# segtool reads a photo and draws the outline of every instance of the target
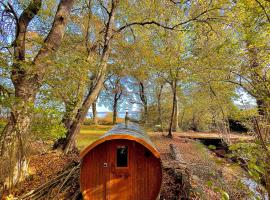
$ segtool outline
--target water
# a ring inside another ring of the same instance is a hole
[[[245,177],[243,178],[242,179],[242,183],[246,185],[250,190],[251,191],[254,193],[253,199],[255,200],[260,199],[265,200],[269,200],[268,195],[268,194],[262,186],[253,180],[249,178]],[[262,192],[259,192],[260,191]]]
[[[97,112],[97,117],[99,118],[103,118],[107,116],[107,115],[111,115],[113,113],[109,112]],[[140,112],[136,111],[133,111],[129,112],[129,117],[136,118],[134,119],[138,119]],[[118,118],[124,118],[126,113],[124,112],[118,112],[117,115]],[[87,116],[89,118],[93,117],[92,116],[92,112],[89,112]]]

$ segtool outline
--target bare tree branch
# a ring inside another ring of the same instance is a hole
[[[10,10],[10,11],[13,15],[15,19],[17,24],[18,24],[19,20],[19,19],[15,10],[12,5],[8,2],[8,6]]]
[[[17,14],[14,9],[12,5],[8,2],[7,5],[2,2],[0,2],[5,9],[5,12],[8,13],[13,14],[9,16],[11,16],[11,18],[12,18],[16,21],[16,25],[18,25],[18,19],[19,21]]]
[[[174,30],[180,26],[187,24],[192,21],[194,21],[198,19],[205,14],[210,11],[219,9],[221,8],[213,8],[211,9],[207,9],[194,17],[185,21],[184,21],[172,26],[163,25],[162,23],[154,21],[155,20],[150,21],[140,22],[135,22],[129,23],[121,27],[117,30],[117,32],[121,32],[122,31],[128,27],[136,25],[142,26],[151,25],[155,25],[159,27],[161,27],[168,30]]]
[[[266,16],[269,23],[270,23],[270,17],[267,12],[265,8],[259,0],[254,0],[257,2],[264,12]],[[269,0],[269,2],[270,2],[270,1]]]
[[[108,15],[110,15],[110,12],[108,10],[103,4],[101,0],[99,0],[99,3],[101,7],[105,10]]]
[[[186,4],[186,3],[191,1],[192,0],[188,0],[181,2],[183,1],[168,0],[171,2],[176,5],[179,4]]]

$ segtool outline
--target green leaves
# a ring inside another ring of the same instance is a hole
[[[232,152],[231,157],[233,157],[241,161],[240,164],[246,166],[249,174],[252,177],[257,181],[260,181],[262,177],[266,175],[266,171],[269,167],[269,163],[267,163],[267,152],[264,151],[261,147],[260,143],[259,143],[255,141],[254,142],[244,143],[237,143],[233,145],[232,144],[229,148]]]
[[[220,188],[221,187],[216,187],[214,186],[212,181],[207,181],[207,186],[211,188],[213,188],[213,190],[221,195],[221,200],[229,200],[230,198],[228,193]]]
[[[44,140],[54,140],[65,136],[66,130],[61,122],[62,117],[62,113],[58,111],[53,107],[43,108],[45,107],[38,107],[34,109],[34,117],[31,123],[31,129],[30,127],[31,132],[31,136],[34,138],[40,138]]]

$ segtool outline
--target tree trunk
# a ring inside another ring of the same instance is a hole
[[[85,99],[74,120],[70,128],[67,132],[63,147],[64,152],[67,153],[74,150],[76,147],[75,142],[75,138],[80,129],[80,127],[84,120],[87,114],[90,107],[96,99],[98,94],[101,89],[103,85],[103,81],[105,76],[105,71],[103,71],[101,76],[99,80],[95,86],[94,86],[93,90],[89,90],[88,94]],[[103,69],[106,69],[105,65],[104,67],[103,65]]]
[[[144,123],[147,124],[148,118],[148,107],[147,96],[146,98],[144,83],[140,81],[139,84],[140,94],[140,98],[143,105],[144,112],[143,119]]]
[[[93,118],[93,122],[96,126],[98,123],[97,113],[96,104],[97,100],[95,100],[92,104],[92,110]]]
[[[80,129],[80,127],[84,120],[87,114],[90,107],[97,97],[103,85],[107,68],[107,63],[109,58],[112,35],[112,32],[116,7],[118,3],[118,1],[116,0],[112,0],[112,3],[111,10],[109,13],[109,17],[108,21],[106,25],[106,29],[104,39],[104,44],[99,67],[100,70],[97,76],[96,82],[88,93],[80,109],[79,109],[75,119],[67,133],[64,146],[63,149],[65,153],[67,153],[71,151],[75,148],[75,138],[78,133]]]
[[[11,78],[14,86],[16,102],[12,106],[9,121],[1,135],[0,142],[1,157],[0,164],[4,173],[0,173],[3,178],[9,178],[9,187],[18,182],[24,176],[23,168],[27,167],[26,143],[28,138],[27,133],[30,125],[32,114],[32,108],[34,104],[37,93],[42,83],[48,67],[48,63],[51,57],[58,49],[61,43],[71,8],[73,4],[73,0],[64,0],[60,1],[54,20],[52,27],[37,55],[31,63],[25,61],[25,41],[27,30],[29,24],[41,8],[41,0],[32,0],[19,17],[16,29],[16,37],[13,43],[14,47],[14,54]],[[23,66],[27,64],[30,65],[30,72]]]
[[[69,129],[76,115],[77,111],[80,107],[81,101],[77,100],[76,102],[67,102],[65,105],[66,111],[62,119],[62,122],[67,130]]]
[[[174,117],[173,130],[175,131],[179,131],[179,101],[178,101],[179,99],[177,95],[177,89],[175,89],[176,91],[175,90],[176,95],[175,102],[175,108]]]
[[[175,108],[174,112],[173,121],[172,130],[174,131],[178,131],[179,129],[179,107],[178,102],[177,89],[177,85],[175,85],[171,84],[171,87],[173,95],[175,94],[174,105],[174,110]]]
[[[158,123],[161,127],[161,128],[162,133],[164,129],[163,128],[162,117],[162,113],[161,102],[162,90],[164,85],[161,85],[159,90],[158,91],[157,99],[158,111]]]
[[[8,123],[3,131],[1,135],[0,142],[1,146],[0,157],[1,155],[0,169],[3,170],[0,174],[0,181],[6,182],[7,188],[11,188],[26,176],[28,171],[27,158],[27,135],[30,124],[32,114],[31,108],[28,104],[33,104],[35,99],[36,94],[36,90],[24,90],[28,92],[25,95],[23,92],[24,87],[25,89],[25,85],[15,85],[15,95],[18,100],[14,105],[10,114]]]
[[[118,105],[117,92],[114,97],[113,110],[113,124],[116,124],[117,116],[117,103]]]
[[[257,47],[256,49],[256,46],[252,45],[250,41],[246,41],[247,49],[249,53],[250,73],[252,90],[247,92],[251,94],[256,100],[259,115],[265,116],[268,112],[269,114],[269,103],[267,103],[267,99],[269,99],[269,95],[270,91],[266,81],[263,74],[266,73],[260,68],[259,55],[258,57],[259,52]]]
[[[66,110],[64,115],[62,119],[62,123],[67,131],[68,130],[69,130],[75,118],[79,108],[80,108],[82,102],[78,98],[76,102],[66,102],[65,105]],[[56,140],[53,145],[53,149],[62,149],[65,142],[65,138],[60,138]]]
[[[270,105],[269,101],[267,101],[269,97],[264,99],[257,98],[255,97],[256,99],[257,107],[259,115],[264,116],[268,116],[270,114],[269,110],[270,112],[270,106],[268,105]]]
[[[173,99],[173,103],[171,117],[170,121],[169,130],[167,137],[171,138],[173,137],[172,133],[173,129],[173,123],[175,114],[176,100],[176,94],[177,96],[176,92],[177,82],[175,79],[172,83]]]
[[[198,130],[197,124],[196,121],[196,114],[197,113],[193,112],[192,117],[192,123],[191,128],[192,130],[197,132]]]

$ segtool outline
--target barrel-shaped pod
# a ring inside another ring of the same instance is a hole
[[[81,159],[80,181],[81,191],[85,200],[103,200],[107,199],[114,200],[156,200],[158,197],[162,180],[162,172],[160,154],[146,133],[141,130],[136,124],[129,124],[127,127],[123,124],[119,124],[82,151],[80,155]]]

